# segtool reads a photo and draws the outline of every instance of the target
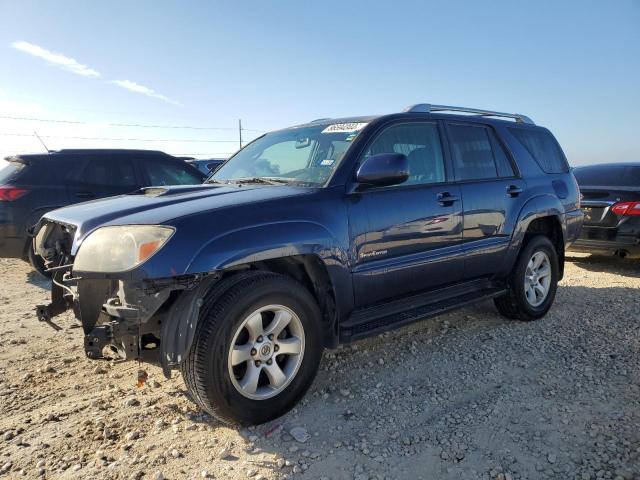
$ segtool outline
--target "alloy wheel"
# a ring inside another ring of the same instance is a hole
[[[297,374],[303,359],[305,343],[304,331],[301,320],[295,312],[283,305],[268,305],[253,312],[242,321],[235,334],[229,350],[228,361],[229,375],[236,390],[245,397],[256,400],[268,399],[282,392],[291,382]]]
[[[546,253],[542,251],[536,251],[531,257],[527,265],[524,281],[525,296],[529,304],[534,307],[538,307],[544,302],[548,295],[550,289],[552,269],[550,259]]]

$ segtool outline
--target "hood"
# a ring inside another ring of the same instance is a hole
[[[203,185],[156,187],[145,188],[130,194],[91,201],[73,205],[49,212],[43,218],[76,226],[76,239],[81,238],[99,226],[120,225],[169,224],[172,220],[198,213],[234,206],[311,193],[315,189],[306,187],[259,185],[229,185],[203,184]]]

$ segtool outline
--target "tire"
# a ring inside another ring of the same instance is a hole
[[[50,279],[52,276],[51,272],[46,272],[43,258],[36,254],[33,249],[33,242],[29,242],[29,244],[27,247],[27,257],[29,262],[33,268],[35,270],[43,276]]]
[[[199,321],[192,345],[181,367],[186,386],[194,401],[207,412],[225,423],[235,425],[254,425],[269,421],[282,415],[291,409],[307,391],[316,375],[323,350],[320,312],[315,300],[306,288],[289,277],[268,272],[238,274],[238,279],[222,292],[214,285],[204,298],[199,317]],[[277,325],[288,322],[279,335]],[[269,335],[271,328],[276,334]]]
[[[543,317],[548,311],[553,303],[556,294],[559,275],[558,257],[555,249],[549,238],[540,234],[530,238],[521,251],[511,273],[508,278],[507,293],[494,299],[494,303],[500,313],[507,318],[525,321],[531,321]],[[530,262],[534,263],[541,258],[543,262],[539,268],[541,272],[546,271],[543,267],[546,258],[548,262],[549,272],[547,284],[546,276],[532,274],[535,270],[528,270]],[[525,288],[525,282],[529,279],[536,287]],[[546,283],[546,293],[543,298],[542,291]],[[530,290],[534,291],[533,297]]]

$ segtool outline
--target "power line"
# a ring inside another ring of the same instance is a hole
[[[94,137],[72,136],[41,135],[40,135],[41,138],[64,139],[93,140],[118,141],[134,141],[157,142],[174,142],[197,143],[236,143],[238,140],[212,140],[190,139],[156,139],[134,138],[104,137]],[[0,132],[0,136],[34,137],[34,134],[10,133]]]
[[[77,124],[97,124],[113,127],[126,127],[149,128],[181,129],[202,130],[224,130],[235,131],[238,129],[234,127],[202,127],[196,126],[162,125],[155,125],[134,123],[130,124],[124,123],[107,123],[97,122],[77,121],[58,119],[47,119],[27,117],[3,116],[0,119],[4,119],[24,121],[32,121],[52,123]],[[243,128],[242,130],[262,133],[264,130],[250,129]]]

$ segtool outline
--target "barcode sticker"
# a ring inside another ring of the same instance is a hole
[[[350,123],[341,123],[330,125],[323,130],[322,133],[346,133],[357,132],[363,129],[368,123],[356,122],[352,122]]]

